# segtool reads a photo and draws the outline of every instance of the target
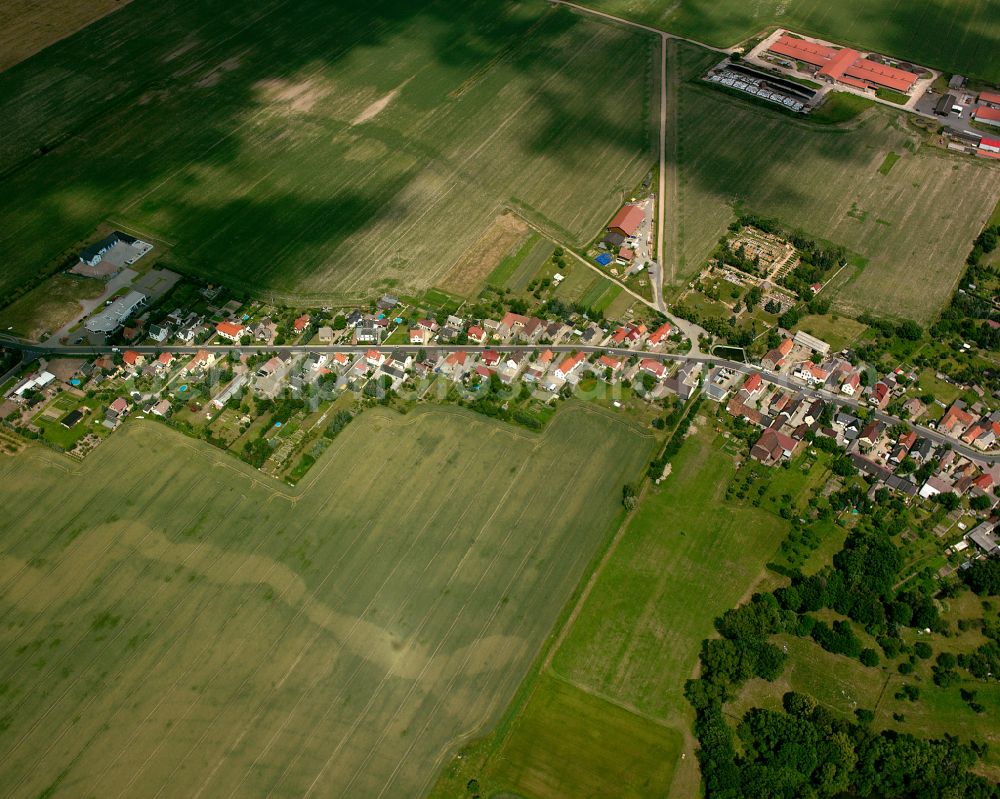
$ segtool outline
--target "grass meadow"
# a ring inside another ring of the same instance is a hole
[[[650,452],[651,439],[592,408],[577,406],[561,411],[540,436],[460,412],[435,409],[400,416],[378,410],[367,412],[345,430],[297,490],[277,485],[217,451],[150,422],[127,424],[79,466],[38,447],[0,460],[0,617],[0,775],[6,796],[420,796],[451,747],[494,721],[510,700],[590,559],[620,515],[621,482],[634,477]]]
[[[647,494],[619,546],[552,662],[555,673],[624,702],[658,718],[674,721],[688,710],[682,687],[696,665],[701,640],[711,633],[713,618],[735,604],[758,578],[786,532],[786,524],[775,513],[725,502],[724,491],[734,473],[733,457],[722,448],[723,440],[707,425],[690,437],[673,463],[670,476]]]
[[[919,134],[908,129],[904,117],[889,109],[873,108],[847,126],[820,125],[798,120],[711,89],[696,79],[717,56],[691,46],[679,46],[679,61],[686,80],[680,87],[677,158],[680,187],[680,224],[677,280],[686,281],[699,270],[738,209],[772,217],[811,236],[840,244],[863,257],[864,268],[849,265],[837,279],[834,294],[835,308],[852,316],[866,310],[880,316],[907,317],[924,323],[933,318],[954,292],[971,244],[1000,198],[1000,172],[982,159],[956,157],[921,145]],[[890,151],[900,156],[886,175],[880,169]]]
[[[261,294],[350,300],[388,289],[416,291],[439,284],[507,205],[552,236],[574,245],[588,241],[654,161],[653,38],[536,3],[477,0],[466,4],[380,0],[360,6],[343,2],[257,0],[235,16],[221,0],[139,0],[0,75],[0,112],[11,129],[0,143],[0,292],[26,279],[108,222],[168,246],[176,267]]]
[[[826,0],[764,0],[752,3],[728,0],[584,0],[583,5],[635,20],[716,46],[731,46],[758,34],[770,26],[779,26],[868,50],[874,50],[943,70],[1000,82],[1000,64],[994,56],[1000,39],[1000,0],[933,0],[905,6],[884,0],[845,0],[832,4]]]

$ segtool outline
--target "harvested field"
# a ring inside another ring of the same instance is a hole
[[[442,283],[442,288],[452,294],[466,297],[475,295],[486,280],[506,257],[510,257],[528,235],[529,228],[522,220],[511,214],[505,214],[497,217],[478,240],[457,261]]]
[[[0,296],[108,220],[169,244],[178,269],[276,298],[352,301],[386,290],[417,292],[440,283],[507,205],[560,241],[582,245],[613,212],[621,193],[642,178],[654,158],[651,102],[653,41],[647,36],[539,4],[489,0],[462,4],[392,0],[362,6],[340,2],[262,0],[244,15],[221,14],[216,0],[169,0],[129,6],[0,78],[0,115],[16,123],[0,142]]]
[[[649,451],[646,437],[586,406],[562,410],[539,437],[455,410],[429,409],[403,417],[379,410],[367,412],[344,431],[298,490],[274,484],[220,452],[150,422],[127,424],[78,467],[40,447],[0,461],[0,615],[0,683],[4,700],[1,774],[6,793],[13,796],[313,796],[420,796],[454,742],[490,723],[509,700],[599,543],[619,514],[620,483],[635,476]]]
[[[6,0],[0,6],[0,71],[5,70],[126,5],[132,0]]]

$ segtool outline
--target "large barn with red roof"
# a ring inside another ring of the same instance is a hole
[[[609,224],[607,230],[625,237],[633,236],[639,229],[645,217],[645,214],[641,207],[634,205],[625,205],[615,216]]]
[[[916,73],[887,65],[862,56],[860,52],[849,48],[836,48],[792,36],[788,34],[782,34],[768,48],[771,53],[818,67],[817,76],[857,88],[865,89],[881,87],[904,93],[909,92],[919,77]]]

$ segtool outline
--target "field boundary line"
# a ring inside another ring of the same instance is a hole
[[[540,537],[526,552],[520,563],[509,579],[500,599],[496,602],[490,616],[482,627],[473,644],[467,647],[467,654],[460,668],[456,669],[449,681],[442,696],[435,705],[434,710],[441,706],[455,681],[464,670],[465,666],[476,650],[476,645],[481,640],[503,606],[503,597],[517,581],[526,564],[537,551],[542,542]],[[585,462],[580,462],[573,473],[573,478],[563,481],[563,489],[559,496],[559,501],[550,503],[550,508],[546,523],[550,522],[557,509],[562,506],[562,501],[575,483],[577,477],[584,468]],[[383,785],[382,789],[378,795],[378,799],[384,795],[401,766],[409,756],[416,744],[415,740],[398,761],[395,769]],[[504,540],[505,546],[515,528],[519,526],[521,517],[526,513],[529,503],[522,508],[518,521],[512,527],[512,531]],[[546,574],[548,576],[559,560],[559,556],[553,556],[550,561]],[[442,754],[438,757],[436,762],[440,762],[444,754],[452,748],[453,743],[449,742],[442,749]],[[572,544],[572,540],[568,535],[564,537],[563,549],[569,548]],[[435,714],[431,712],[421,731],[426,730]],[[490,702],[494,708],[500,697],[496,697]],[[491,563],[491,567],[500,557],[499,551]],[[459,614],[464,612],[469,603],[465,602]],[[492,709],[487,709],[486,715],[493,713]],[[402,707],[397,708],[395,719]],[[438,648],[444,645],[444,638]],[[531,667],[529,663],[528,669],[530,673]],[[521,681],[526,677],[522,674]]]

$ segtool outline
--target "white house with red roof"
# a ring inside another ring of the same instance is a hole
[[[597,360],[596,364],[599,369],[606,370],[610,369],[612,374],[615,375],[619,373],[623,367],[623,363],[622,359],[615,358],[607,355],[603,355]]]
[[[747,392],[747,399],[753,399],[763,390],[763,381],[760,374],[754,373],[746,379],[746,380],[741,388]]]
[[[293,328],[294,332],[299,333],[303,332],[308,326],[311,320],[310,314],[303,314],[303,315],[295,319],[293,323]]]
[[[378,368],[386,361],[387,357],[385,354],[378,350],[370,349],[366,353],[365,360],[368,365],[373,368]]]
[[[658,381],[663,379],[667,375],[667,370],[664,364],[660,361],[647,358],[640,360],[638,367],[640,371],[650,374]]]
[[[458,380],[462,378],[467,370],[468,355],[464,350],[451,353],[445,357],[439,371],[444,374],[450,375],[453,379]]]
[[[481,358],[482,363],[489,367],[495,367],[499,362],[501,357],[499,352],[491,349],[492,350],[486,350],[482,353]]]
[[[468,339],[472,342],[481,345],[485,343],[487,339],[487,333],[480,325],[471,325],[467,331]]]
[[[656,348],[661,346],[666,343],[673,327],[670,324],[665,322],[656,329],[649,337],[646,343],[649,348]]]
[[[818,365],[809,361],[805,361],[799,365],[793,374],[794,377],[803,380],[811,385],[823,385],[829,377],[829,372]]]
[[[173,354],[169,352],[162,352],[152,364],[153,370],[158,373],[162,373],[168,369],[175,359]]]
[[[216,324],[216,332],[219,336],[232,342],[238,342],[246,330],[245,326],[226,321]]]
[[[126,350],[123,354],[123,362],[128,366],[133,367],[141,365],[145,362],[145,357],[136,351],[132,350]]]
[[[853,397],[859,390],[861,381],[861,375],[857,372],[852,372],[842,383],[839,391],[847,396]]]
[[[584,353],[577,353],[567,357],[558,365],[554,371],[555,376],[562,380],[569,380],[586,360]]]
[[[431,335],[430,331],[426,328],[420,327],[414,327],[409,330],[409,341],[411,345],[416,345],[423,346],[429,342]]]

